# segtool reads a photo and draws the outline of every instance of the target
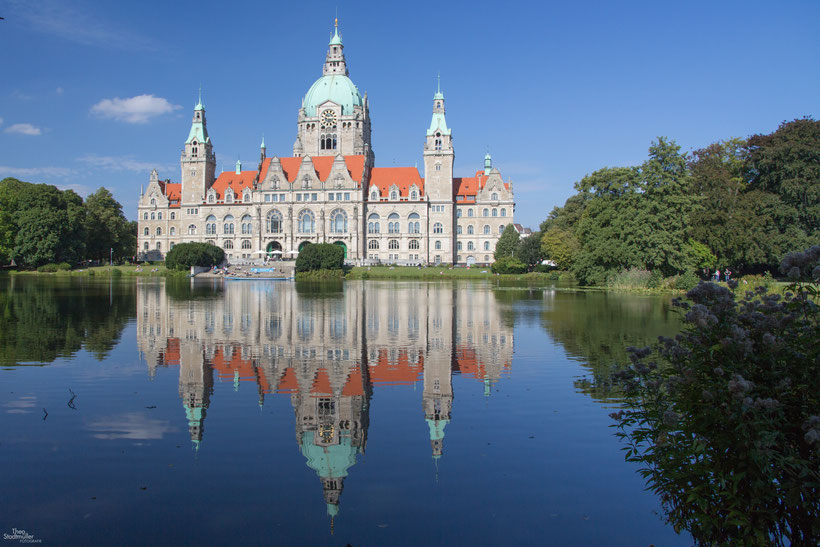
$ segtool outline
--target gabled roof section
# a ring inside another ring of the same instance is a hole
[[[364,170],[365,160],[365,156],[361,155],[343,156],[343,158],[348,172],[351,178],[361,187]],[[315,173],[320,181],[327,181],[332,169],[335,158],[334,156],[313,156],[309,158],[313,165]],[[296,179],[303,161],[305,157],[286,157],[278,159],[289,183],[293,183]],[[268,158],[263,161],[259,179],[261,182],[267,176],[272,158]]]
[[[432,115],[431,124],[427,132],[427,136],[432,136],[438,131],[440,131],[442,135],[451,135],[451,130],[447,126],[444,112],[434,112]]]
[[[227,171],[220,174],[212,186],[217,195],[218,201],[223,199],[228,188],[232,189],[237,200],[241,199],[242,192],[247,188],[252,188],[255,179],[257,175],[257,171],[243,171],[238,174],[234,171]]]
[[[453,187],[454,197],[463,196],[463,199],[458,203],[474,203],[478,192],[484,189],[490,176],[485,175],[483,171],[477,171],[474,177],[467,177],[453,178]],[[505,189],[509,190],[509,183],[502,182]]]
[[[401,198],[409,198],[410,189],[414,184],[418,187],[420,193],[419,198],[424,197],[424,181],[420,175],[418,169],[414,167],[384,167],[378,168],[374,167],[371,171],[369,184],[378,188],[381,196],[387,196],[391,186],[396,185],[399,189]]]
[[[179,207],[181,198],[181,183],[173,183],[167,181],[159,182],[162,189],[163,193],[170,203],[170,207]]]

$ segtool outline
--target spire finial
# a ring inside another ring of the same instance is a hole
[[[262,136],[261,148],[266,148],[265,143],[264,132]]]
[[[437,93],[440,94],[440,70],[437,75]]]

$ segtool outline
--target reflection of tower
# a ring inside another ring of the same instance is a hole
[[[299,391],[291,395],[295,412],[297,441],[309,467],[315,471],[321,480],[328,515],[333,519],[338,514],[340,498],[349,468],[356,463],[356,455],[364,453],[369,422],[368,404],[370,391],[367,379],[367,367],[350,360],[330,360],[320,363],[304,361],[299,368]]]
[[[189,433],[194,448],[198,450],[203,434],[203,426],[210,400],[210,396],[213,390],[213,369],[206,364],[201,352],[196,359],[183,359],[180,364],[179,391],[187,417]]]
[[[423,382],[423,404],[426,421],[428,425],[433,456],[437,459],[443,454],[444,427],[449,423],[453,399],[450,359],[436,358],[430,358],[425,362]]]

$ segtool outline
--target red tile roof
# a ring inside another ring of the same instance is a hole
[[[384,167],[378,168],[374,167],[371,171],[370,182],[371,186],[375,185],[379,190],[381,197],[387,197],[389,192],[390,187],[394,184],[398,186],[401,198],[409,198],[410,187],[414,184],[418,187],[420,193],[419,198],[424,195],[424,179],[422,179],[417,168],[413,167]]]
[[[166,366],[180,366],[180,342],[179,338],[168,338],[166,342],[166,348],[160,354],[159,361]]]
[[[391,362],[387,349],[380,349],[378,353],[378,357],[375,363],[371,361],[368,368],[371,381],[374,384],[411,385],[421,378],[424,364],[423,355],[419,355],[418,363],[414,364],[410,361],[406,350],[400,350],[396,360]]]
[[[217,200],[223,200],[226,192],[228,188],[233,188],[234,196],[235,201],[241,201],[242,197],[242,193],[245,188],[251,188],[256,177],[258,171],[243,171],[238,174],[234,171],[227,171],[220,174],[212,186],[217,195]]]
[[[352,156],[344,156],[344,160],[349,174],[354,181],[361,185],[364,170],[365,156],[361,155],[354,155]],[[326,181],[331,171],[335,156],[317,156],[311,158],[316,176],[322,181]],[[292,183],[295,181],[304,157],[285,157],[279,159],[280,163],[288,181]],[[263,163],[260,171],[259,181],[263,180],[267,175],[272,158],[266,158]]]
[[[277,393],[281,393],[290,394],[298,392],[299,388],[298,381],[295,370],[291,367],[287,367],[279,381],[277,389]]]
[[[312,396],[329,395],[333,393],[327,369],[323,368],[319,368],[317,371],[312,384],[311,389]]]
[[[474,177],[465,177],[459,178],[453,177],[454,200],[459,196],[465,196],[459,203],[474,203],[477,193],[484,188],[489,177],[485,175],[483,171],[477,171]],[[502,183],[505,188],[509,190],[509,183]]]
[[[352,369],[345,385],[342,391],[342,396],[358,396],[364,394],[364,388],[361,367],[358,365]]]

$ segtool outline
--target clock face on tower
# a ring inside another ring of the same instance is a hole
[[[334,111],[328,109],[323,111],[321,115],[321,124],[322,128],[326,129],[331,128],[336,126],[336,115]]]

